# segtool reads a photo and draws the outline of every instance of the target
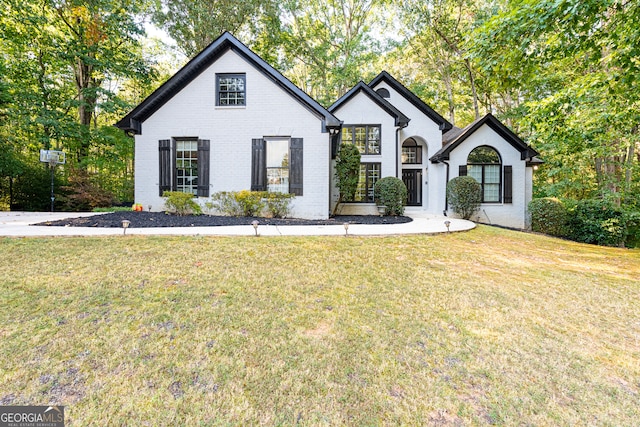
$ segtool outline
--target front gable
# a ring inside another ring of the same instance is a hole
[[[116,127],[133,134],[142,134],[142,123],[190,84],[213,64],[231,50],[248,64],[282,89],[295,102],[299,103],[321,120],[323,132],[333,128],[339,128],[341,124],[339,120],[312,98],[296,86],[237,39],[226,31],[217,39],[190,61],[181,69],[115,125]]]
[[[463,129],[456,128],[452,129],[443,136],[443,147],[429,159],[433,163],[438,163],[444,161],[449,160],[452,152],[464,142],[475,135],[484,127],[488,127],[498,136],[512,147],[519,152],[521,161],[529,161],[539,154],[530,147],[521,139],[491,114],[487,114],[482,118]]]
[[[450,123],[412,92],[403,85],[386,71],[383,71],[371,81],[368,86],[377,93],[381,90],[392,91],[396,93],[421,113],[437,124],[439,131],[445,132],[453,127]],[[396,102],[391,102],[397,107],[402,108]]]
[[[404,127],[409,123],[410,119],[394,106],[373,90],[363,82],[361,81],[348,92],[335,102],[328,110],[333,113],[338,111],[360,95],[367,97],[370,101],[387,114],[394,118],[394,125],[400,127]]]

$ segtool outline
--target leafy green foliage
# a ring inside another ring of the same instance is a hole
[[[261,212],[264,207],[264,202],[262,201],[264,194],[263,192],[255,191],[244,190],[234,193],[235,199],[239,206],[243,216],[251,217],[256,216]]]
[[[243,190],[238,192],[217,192],[211,196],[211,202],[207,202],[206,206],[211,209],[228,216],[248,216],[250,217],[264,215],[276,218],[283,218],[289,215],[291,208],[291,203],[295,195],[287,193],[275,193],[263,191],[255,191]]]
[[[452,179],[448,182],[446,191],[448,204],[454,212],[464,219],[470,219],[473,214],[478,211],[482,198],[482,187],[475,179],[469,176],[460,176]]]
[[[197,54],[225,31],[229,31],[235,34],[244,31],[254,32],[254,27],[260,27],[260,22],[274,17],[277,10],[276,3],[271,0],[246,0],[240,1],[226,0],[210,1],[188,0],[161,0],[156,3],[153,18],[154,22],[166,30],[171,37],[175,40],[180,50],[189,58]]]
[[[378,180],[374,186],[374,193],[377,204],[387,206],[386,215],[403,215],[405,206],[407,199],[407,190],[403,181],[396,177],[389,176]]]
[[[189,193],[166,191],[162,194],[165,201],[165,206],[167,210],[180,216],[192,214],[198,215],[202,213],[202,208],[194,199],[194,195]]]
[[[531,216],[532,231],[538,232],[560,237],[566,235],[567,211],[562,201],[556,198],[539,198],[531,201],[528,206],[528,210]]]
[[[342,144],[337,154],[335,170],[336,184],[338,188],[340,196],[339,202],[346,202],[353,201],[355,196],[359,180],[360,162],[361,155],[358,148],[353,144]]]
[[[49,211],[51,203],[50,196],[51,175],[48,167],[43,164],[23,163],[23,172],[13,179],[12,186],[13,188],[12,193],[11,210],[26,211]],[[54,174],[54,187],[59,189],[62,183],[59,174]]]
[[[603,200],[591,199],[576,202],[574,206],[570,207],[567,224],[567,237],[574,241],[607,246],[619,246],[623,245],[626,237],[626,229],[625,216],[623,211],[609,202]]]
[[[625,242],[625,246],[633,248],[637,248],[640,247],[640,211],[629,211],[625,213],[625,221],[627,229],[627,234]]]

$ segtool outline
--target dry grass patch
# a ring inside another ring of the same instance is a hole
[[[0,404],[66,404],[70,425],[125,424],[228,425],[232,424],[301,425],[480,425],[485,424],[522,425],[633,425],[640,417],[640,251],[595,247],[481,226],[472,232],[440,236],[275,238],[145,237],[10,239],[0,240]]]

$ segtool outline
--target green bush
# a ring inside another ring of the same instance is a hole
[[[261,212],[264,207],[264,203],[262,200],[265,193],[257,191],[243,190],[235,193],[235,199],[239,206],[242,212],[243,216],[251,217],[256,216]]]
[[[167,191],[163,192],[163,197],[165,200],[165,206],[167,210],[180,216],[191,214],[198,215],[202,213],[202,207],[193,199],[194,195],[190,193]]]
[[[448,204],[454,212],[464,219],[470,219],[473,214],[479,209],[482,198],[482,187],[475,179],[469,176],[460,176],[452,179],[448,182],[446,190]]]
[[[223,191],[215,193],[211,196],[211,202],[205,204],[208,209],[212,209],[224,215],[231,216],[242,216],[243,212],[242,209],[236,199],[236,193]]]
[[[387,206],[386,215],[401,215],[404,213],[404,209],[407,199],[407,190],[403,181],[396,177],[389,176],[376,181],[374,188],[374,193],[377,204]]]
[[[283,218],[287,217],[290,213],[291,207],[291,202],[294,196],[296,195],[287,193],[267,193],[264,195],[264,199],[266,206],[267,214],[274,218]]]
[[[576,202],[575,205],[568,210],[567,233],[567,237],[572,240],[579,242],[608,246],[623,246],[627,233],[627,228],[625,214],[620,208],[604,200],[589,199]]]
[[[359,181],[360,163],[361,156],[358,148],[353,144],[342,144],[337,154],[335,170],[336,182],[339,192],[340,198],[339,202],[349,202],[354,200],[355,195]]]
[[[211,201],[204,204],[208,210],[214,210],[224,215],[233,216],[249,216],[247,217],[259,216],[266,207],[267,214],[273,217],[281,218],[289,215],[291,199],[295,196],[293,194],[273,193],[258,191],[243,190],[238,192],[217,192],[211,196]]]
[[[49,211],[51,203],[50,195],[51,181],[50,169],[43,164],[27,164],[25,163],[21,174],[14,178],[12,183],[13,189],[13,196],[11,203],[10,210],[21,211]],[[56,201],[55,209],[59,211],[60,205],[60,197],[61,189],[65,182],[57,169],[54,176],[54,186]]]
[[[566,207],[559,199],[555,198],[546,197],[532,200],[528,206],[528,210],[531,216],[531,221],[532,231],[538,232],[554,236],[562,237],[566,235],[567,211]]]

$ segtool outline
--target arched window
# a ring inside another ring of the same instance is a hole
[[[413,138],[409,138],[403,142],[402,147],[402,164],[422,164],[422,148]]]
[[[501,202],[501,159],[499,153],[491,147],[487,146],[481,146],[474,149],[469,155],[467,161],[467,175],[473,177],[482,185],[483,195],[482,202],[490,203],[493,202]]]

